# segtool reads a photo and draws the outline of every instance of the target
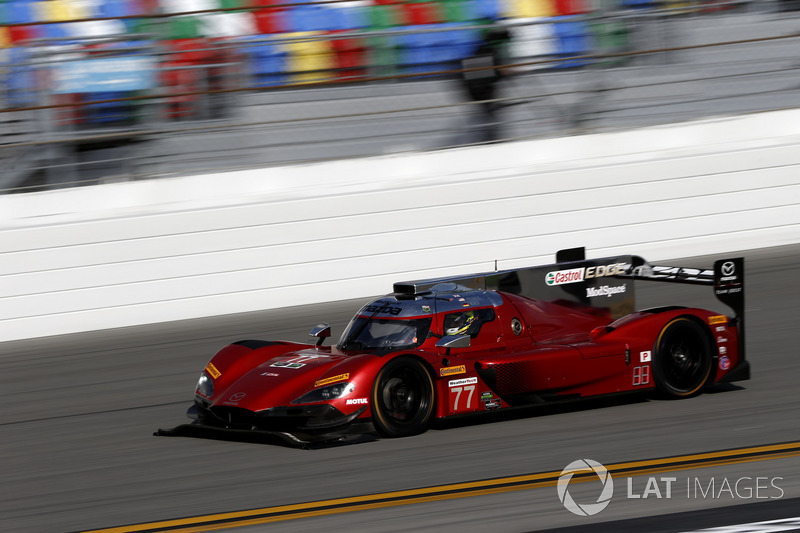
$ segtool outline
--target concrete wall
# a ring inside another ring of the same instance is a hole
[[[122,183],[0,197],[0,341],[217,315],[388,293],[394,280],[485,271],[551,262],[557,249],[585,245],[591,256],[631,252],[654,260],[788,244],[800,241],[800,111],[791,110],[614,133],[513,143],[427,153],[406,154],[191,177]]]

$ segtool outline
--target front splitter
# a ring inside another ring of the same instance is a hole
[[[179,425],[171,429],[159,429],[154,432],[154,436],[176,436],[202,438],[266,444],[276,444],[305,449],[313,449],[378,440],[378,436],[371,422],[360,422],[349,425],[346,429],[324,434],[315,435],[299,432],[289,432],[254,429],[234,429],[212,426],[196,423]]]

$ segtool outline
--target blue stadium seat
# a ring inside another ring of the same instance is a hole
[[[503,15],[503,6],[500,0],[475,0],[476,5],[474,6],[475,14],[477,15],[476,19],[482,19],[499,20]]]
[[[326,31],[335,30],[337,25],[336,14],[331,12],[333,9],[320,5],[304,5],[300,6],[295,6],[287,10],[287,31],[293,33],[298,32],[321,31]]]
[[[253,86],[261,87],[281,85],[289,82],[288,69],[288,52],[281,45],[262,41],[262,36],[236,39],[245,44],[241,49],[247,59],[248,70],[252,77]],[[249,45],[248,41],[257,41]]]
[[[27,63],[28,59],[28,50],[23,47],[12,47],[7,49],[7,68],[3,85],[5,86],[8,104],[12,107],[28,107],[36,104],[36,90],[34,71]]]
[[[651,7],[657,7],[658,2],[651,0],[622,0],[621,5],[628,8],[641,9]]]
[[[592,49],[592,42],[589,25],[582,21],[569,20],[569,17],[553,17],[553,29],[555,37],[556,55],[562,57],[571,57],[591,54]],[[590,62],[586,59],[569,59],[556,62],[554,68],[568,68],[584,66]]]
[[[369,25],[369,21],[367,12],[364,8],[348,6],[339,8],[329,8],[330,13],[328,13],[334,27],[330,31],[364,28]]]
[[[67,24],[63,23],[52,23],[40,26],[41,30],[41,37],[49,39],[69,39],[71,36],[69,32]]]
[[[36,14],[31,3],[23,0],[16,0],[5,4],[5,14],[8,24],[24,24],[36,22]]]
[[[105,124],[123,122],[127,121],[131,119],[130,102],[108,102],[85,105],[84,114],[87,123],[100,125]],[[95,93],[88,93],[83,95],[83,100],[88,101],[109,100],[127,97],[131,95],[125,92],[97,92]]]

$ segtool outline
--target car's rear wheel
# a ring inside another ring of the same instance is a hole
[[[373,387],[372,400],[373,422],[378,432],[384,437],[402,437],[418,434],[427,430],[433,415],[434,405],[434,387],[432,378],[426,367],[419,360],[408,357],[400,357],[390,361],[379,371]]]
[[[653,374],[656,387],[661,393],[673,398],[689,397],[699,392],[709,379],[712,366],[712,346],[707,334],[702,325],[688,317],[679,317],[670,321],[662,330],[656,342],[653,359]]]

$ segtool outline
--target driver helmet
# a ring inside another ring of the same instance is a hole
[[[477,318],[476,312],[471,310],[466,312],[449,315],[445,329],[445,335],[453,335],[464,334],[476,320]]]

